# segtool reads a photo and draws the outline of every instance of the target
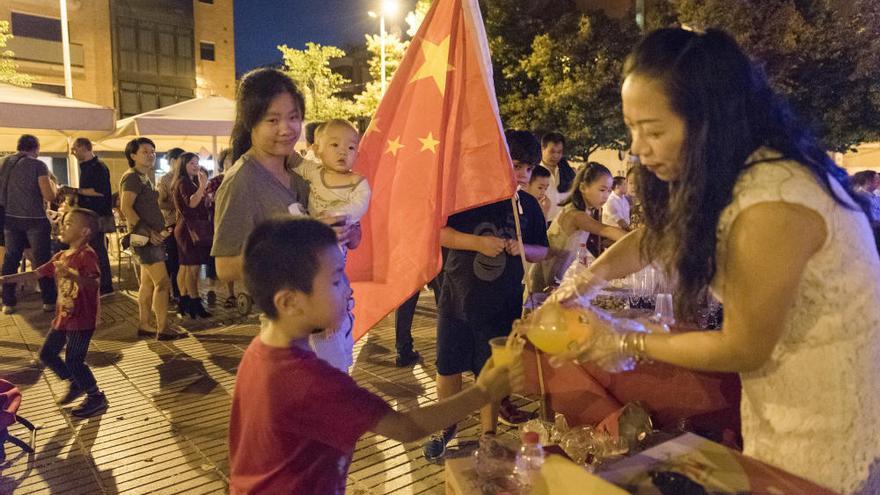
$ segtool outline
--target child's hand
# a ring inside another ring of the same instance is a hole
[[[506,241],[506,245],[505,250],[509,255],[514,256],[520,256],[520,244],[517,239],[510,239]]]
[[[492,402],[496,402],[507,396],[513,391],[522,389],[524,382],[524,375],[522,371],[521,360],[516,360],[516,364],[511,367],[505,366],[495,367],[492,358],[489,359],[481,371],[476,383],[477,387],[487,394]]]
[[[506,240],[501,238],[490,236],[480,236],[479,243],[477,251],[485,256],[492,257],[498,256],[506,247]]]

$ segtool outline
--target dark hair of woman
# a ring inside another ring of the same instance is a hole
[[[187,180],[193,183],[196,183],[189,175],[187,169],[187,164],[193,159],[198,159],[198,154],[190,152],[186,152],[181,154],[179,158],[178,165],[172,173],[175,173],[172,183],[173,190],[176,189],[181,181]]]
[[[215,163],[215,173],[221,173],[225,172],[225,164],[226,160],[230,155],[232,151],[230,148],[223,148],[220,152]]]
[[[233,155],[233,162],[237,161],[252,145],[251,138],[251,132],[253,128],[265,114],[272,100],[281,93],[289,93],[299,107],[301,118],[305,119],[305,104],[304,97],[291,78],[279,70],[270,68],[259,68],[246,73],[242,78],[239,84],[236,97],[236,118],[231,135],[231,144]]]
[[[580,190],[580,184],[591,184],[601,177],[605,176],[612,177],[612,174],[608,168],[597,162],[587,162],[577,173],[572,183],[569,196],[558,205],[563,206],[571,204],[577,209],[581,211],[587,211],[588,205]]]
[[[674,182],[664,182],[642,166],[637,169],[637,190],[644,209],[646,228],[642,248],[646,258],[657,260],[677,274],[679,282],[675,303],[677,311],[684,316],[693,316],[697,310],[698,297],[716,273],[716,230],[721,212],[732,200],[732,192],[739,175],[754,163],[746,163],[749,156],[762,145],[781,152],[782,157],[774,161],[793,160],[805,167],[839,204],[851,209],[859,207],[867,212],[867,204],[852,192],[845,171],[834,164],[814,136],[794,118],[789,106],[771,90],[763,73],[754,66],[732,37],[722,31],[709,29],[704,34],[674,27],[651,32],[630,54],[624,65],[624,78],[635,75],[660,84],[672,108],[684,121],[686,134],[681,153],[681,173]],[[840,185],[846,197],[841,197],[832,190],[832,181]]]

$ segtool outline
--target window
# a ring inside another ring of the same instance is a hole
[[[200,42],[200,57],[202,60],[213,61],[215,60],[215,47],[214,43],[206,42]]]
[[[16,12],[12,12],[11,18],[12,24],[12,34],[15,36],[27,37],[60,42],[62,41],[61,24],[59,19],[38,16]]]

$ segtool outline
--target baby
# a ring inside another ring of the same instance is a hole
[[[331,119],[323,125],[315,143],[316,156],[320,159],[320,163],[305,161],[297,170],[303,178],[310,182],[309,213],[315,218],[325,216],[346,216],[345,223],[350,224],[358,222],[366,213],[369,203],[371,191],[366,179],[351,171],[357,155],[359,135],[353,124],[341,119]]]

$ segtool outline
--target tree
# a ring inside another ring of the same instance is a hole
[[[364,91],[359,94],[355,95],[356,115],[367,118],[374,114],[382,97],[381,82],[381,35],[365,35],[367,48],[371,55],[368,64],[369,73],[373,80],[366,83]],[[386,78],[389,84],[398,67],[409,45],[409,41],[404,41],[396,34],[386,33]]]
[[[277,46],[283,55],[285,71],[296,83],[304,93],[306,104],[306,115],[309,120],[326,120],[334,118],[348,119],[356,114],[354,102],[335,96],[350,81],[338,74],[333,72],[330,67],[330,60],[345,57],[345,51],[333,46],[324,46],[309,42],[304,50],[291,49],[285,45]]]
[[[570,0],[546,0],[539,2],[520,2],[516,0],[483,0],[482,4],[493,60],[495,81],[501,114],[506,126],[527,129],[540,133],[559,131],[567,137],[567,151],[585,158],[599,148],[623,149],[626,144],[626,130],[621,117],[619,90],[623,59],[639,37],[638,28],[632,18],[618,20],[609,18],[601,12],[580,12]]]
[[[24,74],[18,72],[18,66],[13,59],[14,53],[10,50],[5,50],[7,45],[7,41],[13,37],[9,32],[9,21],[0,21],[0,82],[26,87],[30,87],[34,78],[30,75]]]
[[[368,63],[370,76],[374,79],[367,83],[363,92],[355,96],[356,114],[364,118],[370,118],[375,112],[382,98],[381,83],[381,35],[365,35],[367,50],[372,54]],[[386,78],[389,84],[409,46],[409,40],[402,40],[400,36],[394,33],[386,33]],[[411,37],[415,36],[431,5],[431,0],[419,0],[414,10],[408,13],[405,19],[408,26],[407,34]]]
[[[746,0],[735,2],[723,0],[672,0],[680,22],[697,28],[718,27],[731,33],[746,51],[763,69],[775,90],[787,97],[798,116],[806,122],[830,149],[844,151],[860,142],[880,140],[880,90],[876,83],[880,78],[880,3],[872,0],[855,0],[846,12],[846,3],[827,0]]]

